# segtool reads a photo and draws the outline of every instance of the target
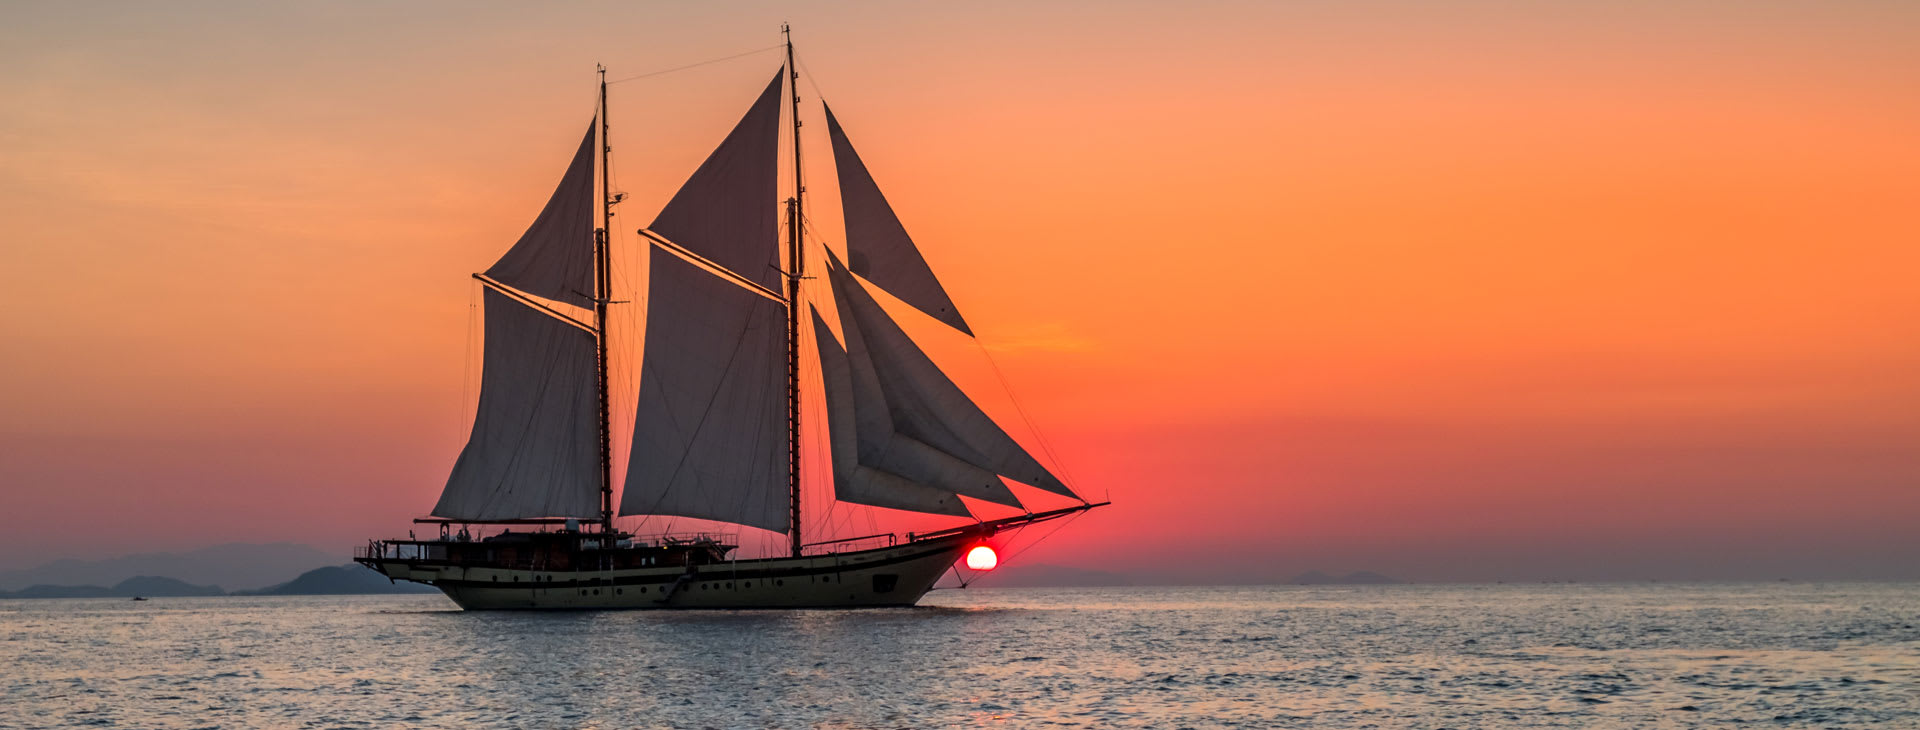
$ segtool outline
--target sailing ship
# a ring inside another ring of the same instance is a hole
[[[522,237],[478,279],[483,290],[482,374],[472,431],[430,516],[414,522],[438,526],[438,537],[370,541],[354,559],[392,578],[434,585],[464,609],[640,609],[906,606],[918,602],[965,553],[976,570],[996,535],[1104,506],[1081,498],[1019,444],[953,382],[880,303],[875,288],[969,338],[973,335],[823,101],[844,218],[845,263],[821,242],[807,246],[798,79],[789,35],[784,64],[731,131],[640,234],[648,258],[647,307],[628,469],[615,506],[608,319],[612,298],[610,229],[613,206],[625,197],[610,192],[606,73],[601,68],[597,112],[549,201]],[[833,495],[840,502],[972,520],[945,530],[804,542],[801,508],[802,345],[811,345],[823,396]],[[785,534],[783,556],[740,558],[737,538],[715,533],[644,535],[618,529],[615,516],[689,517]],[[840,338],[801,288],[813,267],[823,267]],[[1077,502],[1069,507],[1033,512],[1009,488],[1008,479]],[[792,195],[778,199],[782,106],[790,118]],[[1025,511],[1010,518],[978,520],[961,496]]]

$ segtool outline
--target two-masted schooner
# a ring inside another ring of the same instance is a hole
[[[823,104],[844,213],[845,263],[821,246],[815,263],[805,241],[798,77],[789,40],[785,63],[733,129],[640,234],[647,249],[649,270],[641,370],[627,472],[616,510],[609,380],[610,221],[618,197],[609,191],[605,70],[600,73],[598,111],[548,203],[518,242],[478,278],[485,294],[481,387],[471,434],[427,523],[438,525],[438,538],[370,541],[355,560],[392,578],[432,584],[465,609],[633,609],[886,606],[915,604],[960,557],[998,533],[1102,506],[1080,498],[978,407],[912,339],[869,289],[875,288],[969,337],[973,334],[901,224],[833,115]],[[928,533],[803,542],[800,496],[803,344],[813,346],[822,386],[834,498],[848,503],[969,519],[964,525]],[[641,536],[615,528],[615,514],[691,517],[787,534],[785,556],[741,559],[731,538],[713,534]],[[1075,506],[979,521],[960,496],[1025,510],[1005,479],[1075,500]],[[839,339],[801,289],[811,264],[822,266],[841,333]],[[792,195],[778,199],[782,106],[790,109]]]

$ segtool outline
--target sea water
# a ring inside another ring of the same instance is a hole
[[[1920,727],[1920,584],[1625,585],[1599,585],[1018,589],[938,590],[913,610],[467,613],[439,596],[0,601],[0,727],[625,728],[1221,727],[1442,728]]]

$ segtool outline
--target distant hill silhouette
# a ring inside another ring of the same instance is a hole
[[[1296,585],[1378,585],[1401,584],[1405,581],[1366,571],[1356,571],[1343,576],[1336,577],[1317,570],[1311,570],[1294,578],[1290,583]]]
[[[385,576],[357,564],[330,566],[308,571],[288,582],[253,591],[236,591],[234,595],[272,596],[277,595],[334,595],[357,594],[437,593],[439,589],[417,583],[391,581]]]
[[[10,593],[0,592],[0,598],[56,598],[145,597],[220,596],[226,592],[216,586],[198,586],[170,578],[150,576],[136,576],[122,581],[110,588],[91,585],[62,585],[40,584]]]
[[[379,594],[436,593],[438,588],[407,582],[393,582],[382,575],[356,564],[327,566],[305,571],[291,580],[259,589],[234,591],[231,595],[244,596]],[[121,580],[110,588],[93,585],[36,584],[13,592],[0,591],[0,599],[75,598],[222,596],[229,594],[217,586],[192,584],[174,578],[140,575]]]
[[[98,560],[65,559],[52,561],[34,568],[0,572],[0,591],[15,591],[35,585],[75,586],[84,585],[103,586],[114,585],[136,576],[167,576],[192,584],[215,584],[243,589],[257,588],[274,584],[306,570],[335,564],[344,556],[301,544],[289,543],[253,544],[238,543],[221,545],[179,553],[145,553]]]

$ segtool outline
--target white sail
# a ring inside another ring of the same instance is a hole
[[[779,119],[783,70],[763,91],[737,125],[684,184],[648,228],[672,242],[769,289],[778,289],[781,281],[778,265],[778,233],[776,213]]]
[[[513,247],[485,272],[488,277],[521,291],[586,308],[592,307],[593,276],[594,154],[595,133],[591,125],[553,195],[539,215]]]
[[[826,114],[842,202],[849,269],[911,306],[969,335],[971,330],[918,250],[828,107]]]
[[[786,334],[783,305],[656,246],[651,248],[647,323],[632,450],[619,512],[623,515],[675,515],[723,521],[778,531],[788,528],[788,501],[785,369]]]
[[[947,471],[947,461],[928,456],[928,450],[949,456],[954,460],[1065,496],[1076,496],[981,410],[932,361],[837,260],[828,255],[829,278],[848,339],[847,351],[856,399],[864,409],[859,393],[879,393],[894,432],[910,441],[888,440],[885,455],[869,455],[866,439],[862,438],[861,463],[897,469],[924,468],[940,471],[945,476],[920,479],[928,483],[965,483],[965,476]],[[861,373],[863,366],[870,367],[871,376]],[[872,382],[863,388],[861,381],[869,378]]]
[[[485,334],[481,390],[473,430],[432,513],[443,518],[478,521],[544,517],[597,517],[600,510],[595,337],[579,327],[529,307],[489,288],[484,297]]]
[[[865,442],[859,436],[856,400],[853,395],[852,375],[847,355],[815,310],[813,317],[816,346],[820,356],[836,499],[845,502],[943,515],[972,516],[963,503],[952,491],[923,486],[904,477],[862,465],[859,453]],[[891,435],[890,425],[885,431]]]

